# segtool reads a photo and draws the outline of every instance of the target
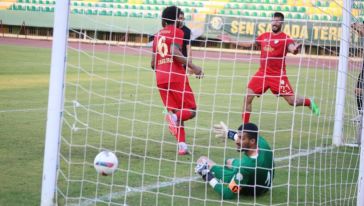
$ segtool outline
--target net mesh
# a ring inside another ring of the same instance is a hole
[[[193,41],[192,56],[194,63],[204,68],[205,78],[200,80],[189,76],[198,107],[196,118],[185,122],[186,140],[192,154],[179,157],[175,139],[168,131],[168,123],[164,121],[164,108],[156,85],[155,74],[150,67],[152,52],[146,39],[161,27],[150,29],[149,18],[139,17],[147,23],[137,25],[134,17],[121,18],[114,15],[104,19],[82,16],[81,26],[73,27],[76,17],[72,14],[70,33],[72,38],[68,46],[64,112],[62,126],[57,193],[57,203],[62,205],[248,205],[354,205],[356,201],[359,160],[358,147],[352,146],[332,147],[332,139],[335,116],[335,101],[340,41],[349,41],[341,39],[340,33],[341,21],[285,20],[284,31],[297,41],[305,45],[299,55],[287,55],[287,75],[296,94],[314,99],[321,110],[320,117],[314,116],[308,107],[291,107],[284,99],[268,92],[253,101],[253,109],[250,120],[258,125],[261,132],[273,149],[275,161],[275,174],[271,191],[259,197],[240,196],[232,200],[224,200],[194,172],[195,161],[203,154],[222,166],[227,158],[241,158],[232,141],[222,141],[214,137],[211,128],[213,124],[223,121],[234,130],[241,124],[242,103],[247,91],[247,84],[259,67],[259,50],[244,48],[218,40],[219,35],[233,35],[238,41],[249,41],[266,31],[271,31],[270,18],[255,18],[219,15],[195,16],[189,24],[196,35],[203,30],[202,36]],[[353,35],[350,52],[347,76],[343,135],[344,143],[356,145],[359,123],[352,120],[358,113],[355,95],[356,82],[362,67],[362,46],[358,36]],[[110,150],[118,156],[119,167],[113,176],[99,176],[93,166],[94,157],[102,150]],[[156,19],[152,25],[160,25],[160,19]],[[250,32],[247,21],[254,26]],[[321,7],[313,7],[324,12]]]

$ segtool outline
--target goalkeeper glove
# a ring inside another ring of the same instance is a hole
[[[233,131],[228,129],[227,125],[223,122],[222,121],[218,124],[215,124],[213,128],[213,132],[215,133],[215,137],[225,139],[227,138],[232,140],[236,140],[238,137],[237,132]]]

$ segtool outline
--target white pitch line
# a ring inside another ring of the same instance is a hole
[[[189,177],[177,178],[172,181],[167,182],[163,182],[145,186],[133,188],[134,187],[126,187],[126,190],[122,192],[116,192],[102,196],[101,197],[90,200],[85,201],[80,203],[79,205],[83,206],[87,206],[92,205],[99,201],[106,201],[112,198],[119,198],[135,193],[139,193],[165,187],[171,186],[173,185],[191,181],[200,178],[200,176],[196,176],[192,177]],[[278,162],[292,159],[303,156],[308,156],[315,153],[332,149],[335,148],[332,146],[324,148],[320,147],[316,147],[315,149],[311,150],[305,150],[305,152],[300,152],[290,156],[280,157],[282,158],[276,158],[275,161]],[[124,206],[128,206],[125,203]]]
[[[127,195],[134,193],[138,193],[160,188],[171,186],[173,185],[191,181],[200,178],[200,176],[196,176],[194,177],[190,177],[176,178],[172,181],[167,182],[163,182],[155,184],[144,186],[134,188],[132,187],[126,187],[126,190],[122,192],[116,192],[99,197],[92,200],[88,200],[78,205],[82,206],[86,206],[94,204],[99,201],[106,201],[112,198],[120,198]]]
[[[305,152],[300,152],[290,156],[281,157],[279,158],[275,158],[274,161],[278,161],[276,162],[287,160],[293,159],[297,157],[306,156],[319,152],[327,150],[330,150],[334,148],[333,146],[328,146],[330,147],[321,148],[323,147],[316,147],[315,149],[311,150],[305,150]]]

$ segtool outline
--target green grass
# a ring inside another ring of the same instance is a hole
[[[193,173],[194,163],[200,155],[207,155],[221,165],[225,158],[238,156],[232,142],[223,143],[211,134],[211,124],[224,121],[233,128],[238,127],[241,117],[241,109],[243,94],[250,75],[256,70],[258,65],[209,60],[195,62],[204,67],[206,75],[202,80],[190,78],[198,106],[198,114],[196,118],[186,122],[187,141],[193,153],[189,156],[176,156],[176,146],[174,138],[170,135],[162,114],[163,108],[155,83],[155,77],[149,66],[149,57],[125,56],[121,53],[111,54],[86,52],[82,54],[69,50],[66,83],[64,122],[62,126],[61,161],[58,186],[59,205],[69,204],[92,203],[87,201],[96,197],[100,198],[110,193],[116,193],[112,201],[118,204],[124,203],[130,205],[221,205],[220,197],[198,179],[144,191],[125,193],[126,186],[140,189],[144,186],[154,185],[158,182],[170,182],[174,178],[196,177]],[[39,205],[40,200],[41,182],[50,59],[50,50],[37,48],[36,54],[34,48],[0,45],[0,53],[2,60],[0,67],[0,135],[1,139],[0,156],[1,170],[0,205]],[[302,107],[293,108],[287,105],[281,98],[277,98],[268,92],[263,96],[254,100],[252,121],[258,124],[262,130],[262,135],[266,137],[274,149],[276,158],[284,158],[290,155],[319,147],[325,148],[330,146],[333,127],[335,95],[330,92],[336,84],[336,71],[317,69],[307,69],[303,64],[301,70],[294,67],[288,67],[291,83],[298,93],[313,96],[321,109],[320,119],[312,115],[309,109]],[[358,152],[357,148],[340,147],[321,151],[313,154],[276,162],[276,172],[273,191],[259,198],[243,197],[237,200],[226,201],[224,205],[264,204],[301,205],[355,205]],[[115,150],[119,160],[119,168],[113,177],[98,176],[93,167],[93,159],[100,149]],[[346,121],[344,131],[348,138],[354,135],[353,126]],[[100,201],[96,205],[107,205],[108,200]],[[75,100],[79,103],[80,107],[74,107]],[[349,98],[349,105],[354,101]]]

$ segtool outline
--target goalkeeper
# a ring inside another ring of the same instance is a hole
[[[230,199],[234,198],[239,194],[258,196],[268,191],[271,187],[272,179],[274,176],[274,166],[272,150],[266,140],[258,134],[258,129],[256,125],[252,123],[243,124],[239,127],[237,132],[229,129],[222,121],[219,125],[214,125],[214,132],[216,136],[225,139],[230,139],[234,141],[237,147],[237,152],[245,152],[238,158],[230,158],[225,161],[225,166],[216,165],[216,163],[204,156],[200,157],[197,161],[197,165],[195,168],[195,172],[200,175],[204,181],[208,182],[211,187],[225,199]]]

